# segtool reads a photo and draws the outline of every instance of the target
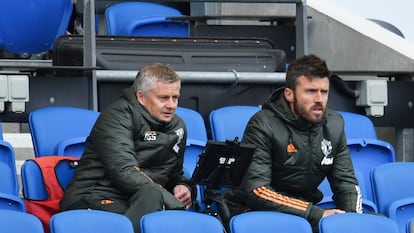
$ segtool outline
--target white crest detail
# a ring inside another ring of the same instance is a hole
[[[173,148],[173,149],[177,154],[180,150],[180,149],[179,145],[184,136],[184,129],[182,128],[178,128],[180,129],[175,130],[176,135],[177,133],[178,138],[176,143]]]
[[[333,164],[333,157],[328,157],[332,152],[332,145],[331,141],[329,141],[325,139],[323,139],[321,143],[321,150],[324,155],[324,157],[322,161],[321,160],[321,165],[329,165]]]

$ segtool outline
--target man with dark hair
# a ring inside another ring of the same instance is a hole
[[[295,60],[289,65],[286,76],[286,86],[275,91],[263,105],[262,109],[250,119],[243,137],[243,142],[256,145],[256,149],[251,162],[242,180],[241,189],[229,189],[225,194],[226,201],[233,215],[247,210],[263,210],[283,212],[304,217],[311,223],[314,232],[318,232],[318,222],[322,217],[347,212],[362,212],[361,195],[346,142],[344,130],[344,122],[341,116],[335,112],[326,108],[328,99],[330,74],[325,61],[314,55],[307,55]],[[318,190],[318,186],[326,176],[329,181],[334,193],[333,198],[338,209],[323,209],[315,205],[323,199],[323,194]]]
[[[140,232],[140,219],[146,213],[168,209],[188,209],[196,196],[196,190],[194,184],[188,179],[183,176],[183,158],[186,145],[187,131],[183,120],[175,115],[180,93],[180,79],[176,72],[167,66],[157,63],[145,66],[141,69],[131,87],[124,90],[121,97],[101,113],[87,140],[85,150],[72,181],[67,188],[61,203],[61,211],[73,209],[93,209],[104,210],[124,214],[132,221],[136,233]]]

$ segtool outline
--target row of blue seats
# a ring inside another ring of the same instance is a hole
[[[30,114],[29,121],[36,157],[48,155],[74,155],[79,157],[82,153],[85,140],[99,113],[90,110],[64,107],[54,107],[36,110]],[[372,192],[370,173],[373,167],[384,163],[395,162],[394,151],[391,145],[377,139],[374,127],[368,117],[340,111],[345,120],[345,129],[354,164],[359,175],[359,181],[362,187],[365,207],[369,207],[368,211],[377,212],[378,208]],[[229,106],[212,111],[209,118],[213,140],[223,141],[237,137],[242,138],[243,132],[249,118],[261,108],[257,106]],[[185,169],[189,178],[191,176],[198,158],[207,140],[206,126],[202,117],[198,112],[187,108],[179,107],[176,113],[183,118],[188,128],[188,137],[185,161]],[[23,194],[32,199],[42,200],[47,194],[39,182],[42,178],[40,171],[35,172],[31,171],[28,176],[24,175],[29,167],[36,169],[36,165],[29,166],[31,161],[27,161],[23,166],[22,177],[24,185],[34,187],[35,191],[31,193],[32,188],[23,188]],[[325,180],[320,187],[325,195],[323,202],[318,204],[325,207],[333,207],[332,194]],[[68,165],[63,170],[63,185],[70,180],[73,169],[68,173]],[[203,207],[202,198],[203,190],[200,186],[199,205]],[[6,164],[14,164],[11,158]]]
[[[374,190],[376,190],[375,195],[379,205],[380,212],[396,221],[401,228],[401,232],[404,233],[404,229],[406,222],[414,216],[414,211],[413,207],[414,203],[414,193],[409,182],[414,178],[413,170],[414,172],[414,163],[406,162],[396,162],[382,165],[373,169],[373,183],[375,187]],[[24,212],[24,204],[20,202],[20,208],[14,208],[15,206],[6,197],[2,200],[6,200],[6,205],[3,205],[2,208],[7,209],[12,209]],[[19,199],[19,197],[15,196],[15,200]],[[32,196],[31,198],[41,198]],[[47,196],[42,198],[46,200]],[[28,191],[34,188],[31,188],[26,191]],[[15,202],[19,204],[19,201]],[[38,189],[38,187],[33,189]]]
[[[124,233],[134,233],[132,224],[128,218],[123,215],[110,212],[95,210],[70,210],[56,214],[51,218],[50,229],[44,230],[38,218],[33,215],[21,212],[6,210],[0,210],[0,228],[2,232],[25,233],[29,231],[33,233],[42,233],[46,232],[55,233],[111,233],[115,232]],[[210,215],[187,211],[171,210],[148,213],[140,221],[141,229],[141,233],[221,233],[225,232],[222,224],[218,219]],[[312,233],[312,229],[309,223],[303,218],[285,213],[266,211],[253,211],[240,214],[231,218],[229,225],[229,233],[249,233],[253,232],[258,233],[276,232],[293,233]],[[397,224],[393,221],[383,216],[366,214],[347,213],[329,216],[322,219],[319,223],[319,233],[375,233],[379,232],[394,233],[400,233]],[[413,233],[414,222],[412,218],[405,226],[406,233]]]
[[[39,157],[47,155],[67,155],[80,157],[83,151],[84,143],[99,113],[91,110],[66,107],[54,107],[48,108],[40,109],[31,113],[29,119],[29,124],[32,137],[35,156]],[[348,145],[351,153],[355,168],[361,175],[361,182],[365,184],[366,190],[366,199],[373,202],[373,197],[370,182],[369,173],[374,166],[384,163],[395,161],[395,151],[389,143],[377,139],[375,129],[370,119],[365,116],[346,112],[340,112],[343,116],[346,122],[345,129],[348,140]],[[241,140],[244,129],[250,117],[261,108],[257,106],[228,106],[212,111],[209,117],[209,121],[211,129],[212,139],[219,141],[231,140],[237,137]],[[185,161],[185,169],[189,178],[195,167],[199,155],[203,149],[205,144],[208,139],[206,125],[201,115],[197,112],[191,109],[180,107],[177,110],[177,114],[183,118],[186,123],[188,130],[188,134],[187,147]]]
[[[38,54],[46,52],[52,49],[55,41],[59,36],[65,35],[73,16],[74,6],[72,0],[40,0],[33,4],[31,0],[22,0],[18,1],[0,1],[0,21],[5,23],[0,23],[0,49],[9,52],[17,54]],[[167,18],[171,17],[184,16],[180,11],[172,7],[156,3],[142,2],[121,2],[110,6],[106,9],[105,14],[106,29],[108,35],[151,36],[189,36],[189,31],[188,22],[175,21]],[[48,30],[43,30],[46,26]]]

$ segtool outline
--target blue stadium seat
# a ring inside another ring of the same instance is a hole
[[[0,209],[6,209],[25,212],[26,211],[23,199],[19,197],[19,186],[17,174],[16,169],[15,159],[15,155],[13,147],[6,141],[0,140],[0,175],[1,179],[0,184]]]
[[[222,225],[219,220],[215,217],[202,213],[180,210],[164,210],[150,213],[145,215],[141,218],[140,224],[141,228],[141,233],[207,233],[223,233],[223,229]]]
[[[241,141],[246,127],[251,117],[262,108],[258,106],[240,105],[233,105],[231,106],[226,106],[212,110],[209,115],[209,120],[212,137],[213,140],[220,141],[233,140],[237,137],[239,141]],[[218,210],[214,202],[211,208],[214,210]],[[202,186],[202,192],[204,192],[206,188],[205,186]],[[221,192],[225,193],[224,192],[226,188],[221,188]]]
[[[377,136],[375,128],[371,119],[364,115],[359,114],[350,112],[341,111],[337,111],[338,113],[342,115],[343,118],[345,123],[344,128],[347,140],[348,139],[357,139],[361,138],[378,139]]]
[[[3,233],[28,233],[26,232],[35,233],[44,233],[43,226],[38,218],[30,214],[23,212],[14,211],[8,210],[0,210],[0,231]]]
[[[413,183],[414,177],[414,162],[394,162],[380,165],[373,169],[371,175],[373,192],[375,201],[378,207],[379,213],[384,214],[398,223],[401,233],[405,233],[407,223],[414,215],[414,187]]]
[[[73,155],[79,157],[83,154],[84,148],[85,150],[87,136],[81,136],[83,137],[68,138],[70,139],[62,140],[57,146],[56,155],[73,156]]]
[[[400,233],[397,224],[392,220],[384,216],[369,214],[347,213],[342,214],[337,214],[325,217],[320,220],[319,225],[319,233],[376,233],[380,232],[393,233]]]
[[[29,126],[32,138],[35,155],[35,157],[54,155],[66,155],[70,156],[79,157],[83,154],[84,143],[100,113],[98,112],[87,109],[71,107],[48,107],[32,111],[29,115]],[[76,150],[70,150],[74,148]]]
[[[187,129],[187,134],[186,149],[184,157],[184,169],[188,178],[191,178],[195,168],[198,161],[199,156],[203,150],[207,141],[207,132],[204,120],[200,113],[194,110],[188,108],[182,107],[177,107],[176,114],[182,118],[186,125]],[[203,185],[197,185],[198,194],[197,198],[198,210],[193,207],[192,210],[202,211],[206,208],[202,201]]]
[[[344,128],[347,140],[347,144],[350,152],[353,163],[355,169],[360,171],[364,179],[366,190],[365,199],[374,203],[372,192],[370,174],[371,170],[376,166],[381,164],[395,161],[395,152],[393,146],[388,142],[378,139],[375,128],[371,119],[365,115],[349,112],[341,111],[337,111],[343,118],[345,123]]]
[[[27,159],[23,164],[21,168],[22,190],[24,199],[33,200],[39,201],[48,199],[48,193],[45,186],[42,173],[39,167],[32,159]],[[64,191],[71,180],[76,170],[76,166],[73,166],[69,160],[62,160],[56,167],[55,171],[56,177]],[[50,156],[46,157],[34,158],[36,159],[46,159],[52,157]]]
[[[52,47],[56,38],[61,35],[65,34],[73,11],[73,5],[71,0],[21,0],[17,1],[0,1],[0,48],[8,52],[18,54],[37,54],[49,51]]]
[[[279,212],[269,211],[252,211],[233,216],[230,220],[229,227],[231,233],[267,233],[272,232],[295,233],[312,233],[312,229],[310,224],[305,218],[289,214]]]
[[[134,233],[132,222],[124,215],[112,212],[97,210],[93,210],[80,209],[76,210],[70,210],[61,212],[56,214],[51,218],[50,225],[50,233],[113,233],[117,232],[122,233]]]
[[[186,125],[187,129],[187,134],[188,132],[187,138],[194,140],[197,140],[206,143],[208,138],[207,136],[207,132],[204,120],[201,114],[198,112],[192,109],[183,107],[177,107],[176,112],[176,114],[182,118]]]
[[[353,164],[355,169],[360,171],[364,179],[365,184],[366,188],[366,199],[370,200],[375,202],[373,197],[372,190],[370,175],[372,169],[377,166],[385,163],[396,162],[395,151],[392,145],[388,142],[377,139],[371,139],[367,138],[365,139],[348,139],[347,143],[350,153]]]
[[[204,149],[205,145],[205,142],[198,141],[190,139],[187,139],[187,144],[185,154],[184,163],[184,167],[191,173],[189,174],[193,174],[194,170],[196,166],[200,155]]]
[[[105,17],[108,35],[131,36],[189,36],[188,22],[174,21],[166,18],[176,16],[183,16],[181,12],[174,8],[156,3],[142,2],[123,2],[112,5],[105,10]]]
[[[227,106],[216,109],[212,111],[209,116],[210,128],[211,128],[212,138],[214,140],[220,141],[233,140],[237,137],[241,141],[246,127],[251,117],[262,108],[258,106],[239,106],[235,105],[233,106]]]
[[[207,132],[203,117],[196,111],[188,108],[182,107],[177,107],[176,114],[182,118],[186,125],[187,129],[187,138],[185,155],[184,162],[184,167],[192,174],[198,160],[198,156],[202,151],[207,141]]]
[[[196,166],[200,155],[204,149],[205,145],[205,142],[198,141],[190,139],[187,139],[187,144],[185,154],[183,167],[186,172],[185,176],[189,178],[191,178],[194,172],[194,170]],[[201,212],[205,210],[206,206],[204,202],[203,201],[203,195],[205,190],[205,186],[204,185],[200,185],[196,184],[197,190],[197,197],[196,199],[197,209],[194,205],[191,210]]]
[[[356,169],[355,172],[362,195],[362,203],[363,211],[366,213],[377,213],[378,209],[375,203],[371,200],[367,199],[367,188],[365,182],[364,176],[363,175],[360,171]],[[325,178],[319,186],[318,189],[322,192],[324,196],[322,200],[317,205],[325,209],[336,208],[336,205],[332,198],[333,193],[332,192],[331,188],[327,179]]]

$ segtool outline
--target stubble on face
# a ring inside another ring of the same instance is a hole
[[[322,122],[323,116],[326,110],[326,108],[320,103],[316,103],[308,108],[298,103],[297,99],[295,97],[294,104],[295,113],[310,123],[314,124]]]
[[[293,108],[294,114],[301,117],[307,121],[312,124],[320,123],[326,110],[326,105],[328,100],[329,82],[329,78],[311,77],[302,76],[298,78],[297,83],[296,89],[292,90],[293,100]]]

